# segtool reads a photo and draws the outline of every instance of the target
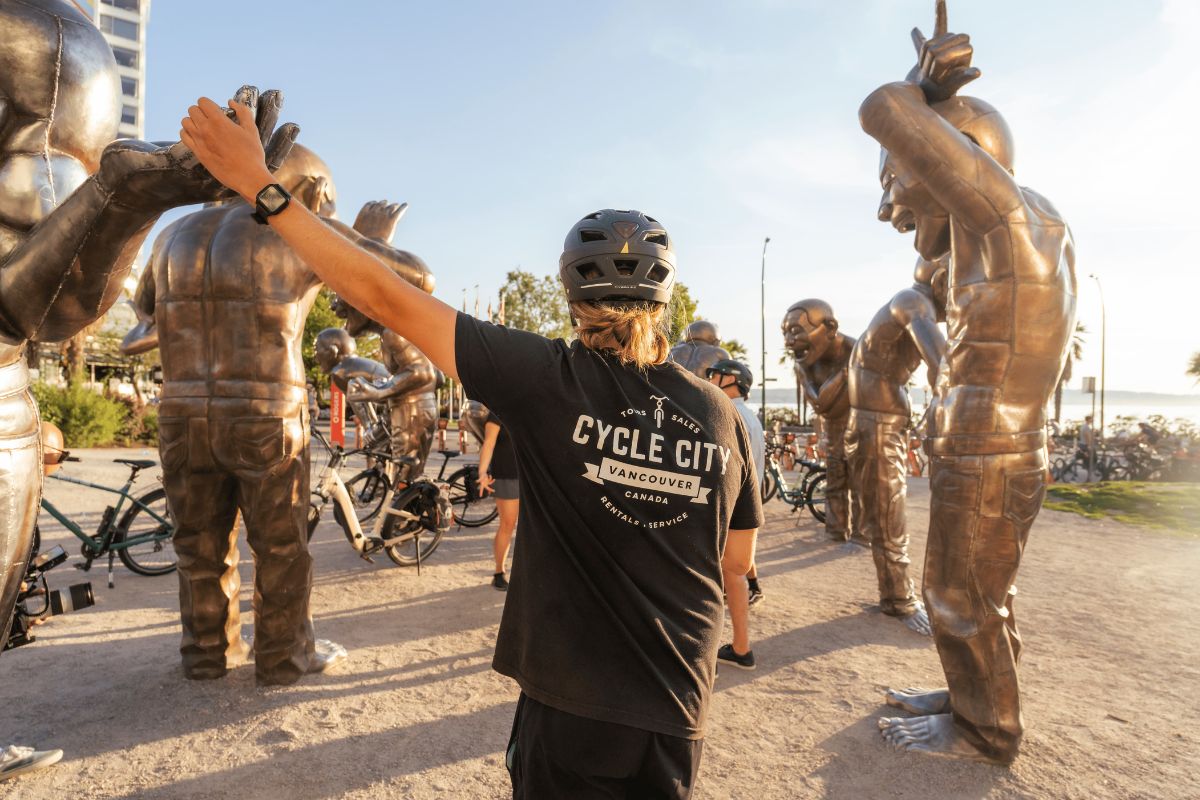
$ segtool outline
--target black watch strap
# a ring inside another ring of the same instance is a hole
[[[265,186],[256,196],[255,209],[252,215],[259,224],[268,224],[268,218],[281,212],[290,205],[291,196],[284,187],[276,183]]]

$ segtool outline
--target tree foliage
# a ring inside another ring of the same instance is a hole
[[[1196,378],[1199,383],[1200,381],[1200,351],[1192,355],[1187,371],[1187,374]]]
[[[550,338],[570,338],[573,330],[564,293],[558,279],[549,275],[539,277],[518,268],[507,273],[505,281],[500,290],[505,309],[505,323],[508,327],[534,332]]]
[[[694,320],[698,303],[690,294],[688,286],[676,281],[667,313],[668,340],[672,343],[680,342],[688,325]]]
[[[720,342],[720,346],[728,352],[731,358],[738,359],[746,361],[748,357],[748,351],[745,345],[738,340],[734,339]]]

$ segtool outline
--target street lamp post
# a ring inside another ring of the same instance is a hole
[[[761,262],[761,285],[760,308],[761,336],[761,366],[760,383],[761,401],[760,416],[764,430],[767,426],[766,377],[765,313],[765,256],[770,237],[764,238]]]
[[[1099,443],[1102,448],[1105,436],[1105,418],[1106,354],[1106,309],[1102,285],[1097,275],[1093,273],[1088,276],[1096,282],[1100,293],[1102,317],[1101,363],[1100,384],[1100,414]]]

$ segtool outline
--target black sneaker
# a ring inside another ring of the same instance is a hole
[[[726,644],[719,648],[717,656],[718,662],[725,663],[743,670],[751,671],[756,668],[756,664],[752,649],[743,655],[737,654],[734,650],[732,644]]]
[[[764,595],[761,589],[754,589],[750,591],[748,604],[752,607],[760,603],[764,600]]]
[[[509,583],[505,577],[504,573],[495,573],[491,583],[492,587],[499,591],[508,591]]]

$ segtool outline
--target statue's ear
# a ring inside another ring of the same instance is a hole
[[[319,211],[328,186],[328,179],[323,176],[311,176],[305,179],[295,194],[302,204],[315,214]]]
[[[838,323],[836,319],[827,319],[824,324],[825,324],[831,334],[835,334],[838,330]]]

